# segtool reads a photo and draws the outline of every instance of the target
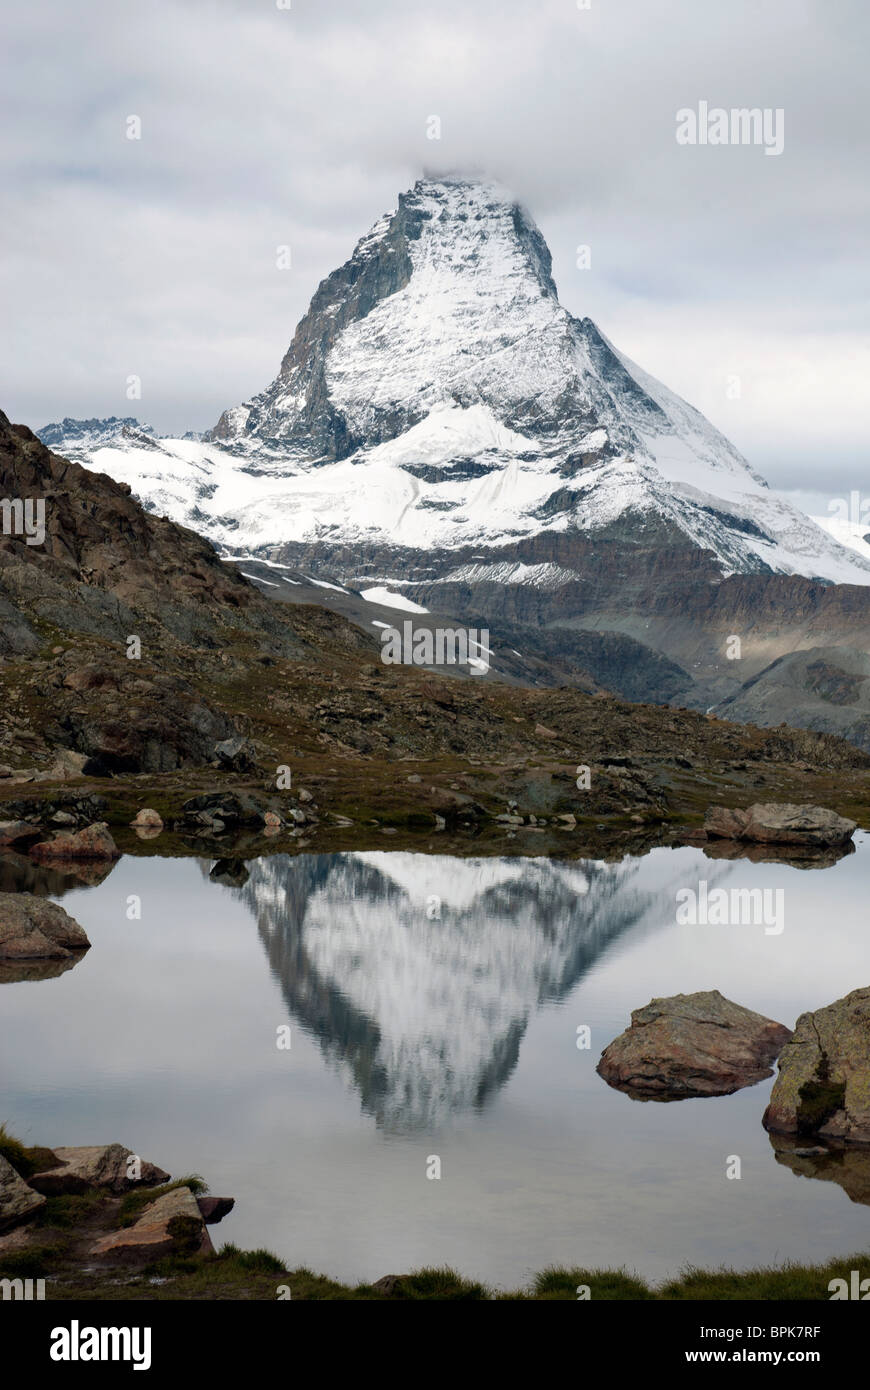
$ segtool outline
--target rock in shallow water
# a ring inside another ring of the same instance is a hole
[[[31,856],[39,860],[112,860],[120,857],[120,852],[114,842],[106,823],[98,822],[78,831],[62,832],[57,834],[50,840],[38,842],[30,851]]]
[[[718,990],[653,999],[646,1007],[631,1012],[632,1025],[606,1048],[596,1070],[608,1083],[637,1099],[672,1100],[728,1094],[770,1076],[773,1062],[792,1033],[785,1026],[725,999]]]
[[[784,1047],[779,1062],[778,1074],[763,1120],[765,1128],[776,1133],[844,1140],[853,1143],[870,1144],[870,987],[861,987],[826,1007],[800,1015],[790,1042]]]
[[[744,810],[727,808],[723,806],[711,806],[706,813],[704,828],[708,836],[734,840],[747,840],[762,843],[809,845],[827,847],[845,844],[852,837],[857,824],[823,807],[772,803],[757,803]]]
[[[48,959],[67,960],[73,952],[89,949],[90,942],[82,927],[57,904],[28,893],[0,893],[0,960],[11,961]]]

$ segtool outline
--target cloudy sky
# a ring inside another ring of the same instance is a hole
[[[865,0],[627,0],[486,0],[289,0],[106,0],[43,0],[29,7],[2,0],[6,13],[0,94],[3,120],[0,407],[36,428],[61,416],[134,415],[164,433],[203,428],[269,382],[318,281],[348,257],[357,239],[426,168],[481,169],[502,179],[530,209],[551,245],[559,294],[569,310],[592,317],[621,349],[705,412],[774,484],[831,497],[868,483],[866,434],[869,368],[867,239],[870,147],[866,74],[870,9]],[[711,106],[783,108],[784,152],[769,157],[760,146],[678,146],[676,111]],[[125,398],[129,375],[142,378],[142,401]],[[276,246],[291,246],[292,269],[276,268]],[[591,247],[591,267],[577,269],[577,245]],[[141,121],[141,140],[127,139],[131,115]],[[441,140],[428,139],[433,114],[441,119]]]

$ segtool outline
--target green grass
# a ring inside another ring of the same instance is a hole
[[[40,1146],[30,1147],[25,1146],[9,1132],[5,1123],[0,1123],[0,1153],[25,1180],[35,1173],[57,1166],[58,1159],[51,1150]]]
[[[70,1229],[75,1227],[92,1212],[105,1203],[106,1195],[97,1189],[79,1194],[66,1194],[47,1197],[45,1203],[36,1214],[35,1225],[43,1227]]]

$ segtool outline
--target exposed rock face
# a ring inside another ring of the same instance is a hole
[[[819,730],[838,734],[864,749],[870,748],[870,654],[854,647],[820,645],[791,652],[777,659],[714,708],[721,717],[766,727],[794,721],[796,708],[801,710],[801,722]]]
[[[825,848],[842,845],[850,840],[856,828],[856,823],[822,807],[771,803],[761,803],[750,806],[746,811],[718,806],[709,807],[705,818],[704,829],[709,836],[733,840],[746,840],[763,843],[807,845]]]
[[[30,851],[32,857],[41,860],[112,860],[121,856],[105,822],[99,822],[78,831],[62,832],[56,834],[51,840],[38,842]]]
[[[129,1176],[137,1170],[129,1161],[135,1158],[131,1150],[117,1143],[107,1145],[54,1148],[54,1152],[59,1161],[59,1166],[36,1174],[29,1180],[36,1190],[47,1195],[78,1194],[95,1189],[105,1190],[118,1195],[135,1187],[157,1185],[168,1181],[170,1175],[152,1163],[139,1159],[138,1176]]]
[[[0,1233],[4,1233],[32,1219],[45,1204],[45,1197],[32,1190],[6,1159],[0,1154]]]
[[[214,1249],[196,1198],[188,1187],[183,1187],[164,1194],[148,1205],[133,1226],[103,1236],[91,1248],[90,1255],[102,1262],[128,1265],[148,1264],[167,1255],[178,1254],[192,1255],[213,1253]]]
[[[238,772],[250,772],[257,768],[256,751],[252,742],[246,739],[236,737],[224,740],[216,744],[214,748],[214,754],[219,763],[226,769]]]
[[[800,1015],[792,1037],[781,1053],[777,1077],[763,1120],[766,1129],[779,1133],[870,1144],[870,987],[860,988],[826,1007]]]
[[[59,905],[28,893],[0,893],[0,960],[9,961],[43,960],[67,960],[76,952],[88,949],[90,945],[87,935],[78,923]]]
[[[726,1095],[770,1076],[773,1062],[792,1033],[785,1026],[725,999],[717,989],[653,1000],[646,1006],[632,1012],[631,1026],[605,1049],[596,1070],[609,1084],[638,1099],[677,1100],[691,1097]]]

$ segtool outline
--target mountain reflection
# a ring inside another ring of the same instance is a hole
[[[386,1131],[405,1133],[434,1127],[452,1113],[481,1107],[513,1072],[529,1018],[545,1001],[562,999],[614,939],[640,920],[656,896],[635,886],[639,861],[559,863],[545,859],[459,859],[411,853],[373,852],[267,858],[248,863],[248,881],[228,889],[249,905],[292,1017],[316,1036],[326,1056],[358,1089],[363,1106]],[[217,880],[229,885],[232,879],[223,866]]]

